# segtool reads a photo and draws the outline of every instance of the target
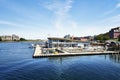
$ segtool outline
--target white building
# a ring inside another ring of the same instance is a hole
[[[12,40],[15,41],[20,40],[19,36],[13,34],[12,36]]]

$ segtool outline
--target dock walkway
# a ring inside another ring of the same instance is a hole
[[[118,51],[98,51],[100,52],[93,51],[95,52],[92,51],[88,52],[87,50],[87,52],[73,53],[63,53],[53,54],[55,53],[43,54],[42,51],[42,47],[41,47],[38,45],[37,44],[34,52],[33,57],[33,58],[44,57],[53,57],[66,56],[73,56],[86,55],[98,55],[111,54],[118,54],[120,52]]]
[[[40,45],[36,45],[35,50],[33,56],[33,57],[36,56],[42,55],[42,47],[41,49]]]

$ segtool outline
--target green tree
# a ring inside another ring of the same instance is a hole
[[[109,32],[106,33],[97,35],[96,37],[95,35],[95,40],[97,40],[102,41],[102,42],[110,39],[109,34]]]
[[[103,36],[103,40],[106,41],[104,40],[109,40],[111,38],[108,36]]]
[[[26,41],[26,39],[24,38],[20,38],[20,41]]]
[[[95,40],[103,40],[103,36],[101,34],[97,36],[95,36]]]
[[[2,38],[0,36],[0,41],[2,41]]]
[[[120,41],[120,34],[118,37],[118,41]]]
[[[2,38],[0,36],[0,41],[2,41]]]

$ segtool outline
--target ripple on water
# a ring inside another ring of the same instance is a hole
[[[115,55],[103,55],[87,56],[83,56],[65,57],[60,57],[44,58],[40,58],[34,59],[32,58],[33,50],[34,49],[29,49],[30,43],[25,42],[27,43],[21,42],[23,43],[0,43],[0,80],[120,80],[120,60],[118,59],[119,57]]]

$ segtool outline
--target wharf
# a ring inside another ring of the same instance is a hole
[[[70,53],[64,52],[66,53],[61,53],[53,54],[55,53],[43,54],[42,51],[42,47],[41,47],[38,45],[37,44],[34,52],[33,57],[34,58],[47,57],[54,57],[67,56],[74,56],[87,55],[98,55],[111,54],[119,54],[119,51],[98,51],[100,52],[96,51],[98,52],[94,51],[91,51],[87,52],[89,51],[85,52],[75,53]]]

